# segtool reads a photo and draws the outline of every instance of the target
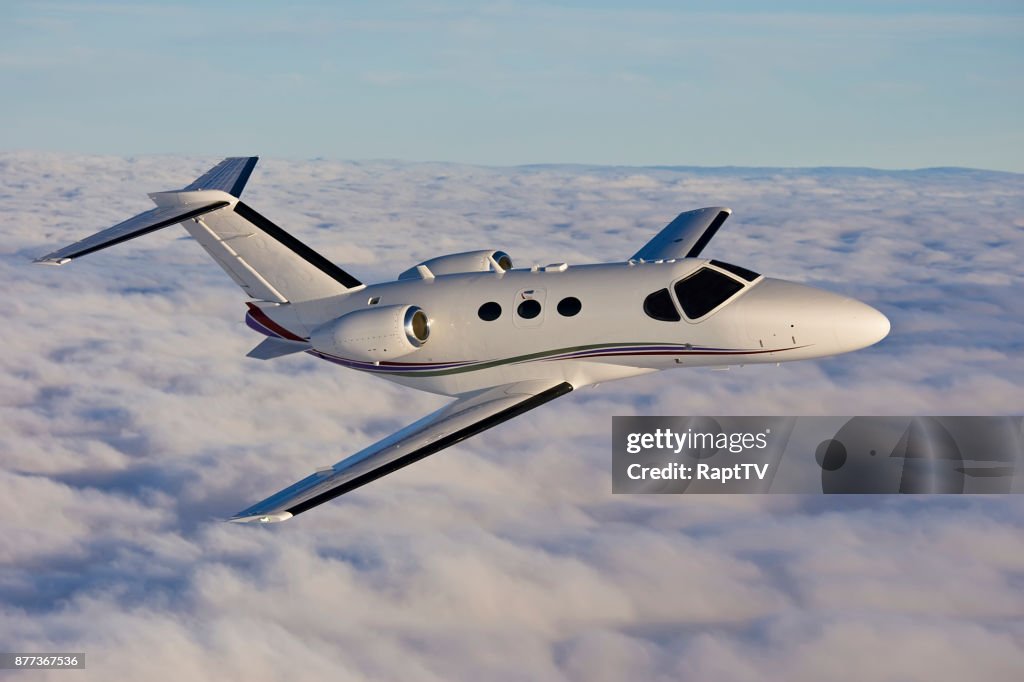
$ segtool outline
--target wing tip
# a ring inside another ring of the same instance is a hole
[[[240,516],[235,516],[227,519],[227,522],[234,523],[276,523],[286,521],[294,516],[292,513],[285,511],[271,513]]]
[[[52,266],[61,266],[71,261],[73,259],[65,257],[55,258],[49,255],[37,258],[32,261],[34,264]]]

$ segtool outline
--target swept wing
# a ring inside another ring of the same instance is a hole
[[[542,405],[573,390],[569,383],[527,381],[503,385],[458,399],[435,412],[330,467],[326,467],[238,513],[229,520],[237,522],[274,522],[283,521],[446,448],[490,428]]]
[[[708,207],[682,213],[632,256],[632,260],[651,261],[697,257],[731,214],[731,209],[724,207]]]

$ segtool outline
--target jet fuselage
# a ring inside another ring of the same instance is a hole
[[[596,264],[569,267],[562,264],[506,271],[464,273],[375,284],[342,296],[303,303],[278,306],[263,304],[248,315],[249,326],[271,336],[285,330],[300,338],[309,338],[316,328],[357,310],[400,304],[419,306],[429,317],[429,338],[416,350],[395,360],[374,362],[350,358],[326,348],[314,348],[308,352],[329,361],[422,390],[447,395],[458,395],[509,382],[539,379],[565,381],[579,386],[677,367],[722,366],[797,360],[834,355],[869,346],[888,334],[889,320],[870,306],[838,294],[749,272],[746,278],[705,259],[689,258],[665,262]],[[704,270],[729,279],[735,292],[696,318],[688,316],[675,285]],[[662,308],[644,303],[660,291]]]

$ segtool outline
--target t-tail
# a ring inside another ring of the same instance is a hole
[[[77,258],[175,224],[181,224],[191,235],[252,299],[278,303],[299,302],[347,293],[364,286],[360,281],[258,213],[239,198],[259,157],[234,157],[225,159],[187,186],[179,190],[149,194],[157,207],[36,260],[41,264],[62,265]]]

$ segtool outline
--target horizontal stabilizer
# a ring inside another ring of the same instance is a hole
[[[312,347],[308,342],[291,340],[276,338],[267,338],[247,353],[247,357],[266,360],[308,350]]]
[[[137,215],[123,222],[94,234],[70,245],[39,258],[35,262],[43,264],[62,265],[73,259],[135,238],[152,232],[211,212],[229,205],[228,201],[207,201],[198,204],[167,206],[161,206]]]

